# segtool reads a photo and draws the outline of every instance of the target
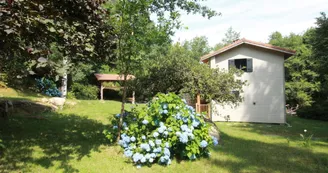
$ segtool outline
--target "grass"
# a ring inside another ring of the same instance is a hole
[[[6,148],[0,155],[0,172],[126,172],[224,172],[303,172],[328,172],[328,122],[301,119],[297,117],[288,117],[288,121],[292,126],[244,123],[227,123],[221,122],[217,124],[221,132],[220,146],[215,148],[211,149],[211,157],[207,159],[201,159],[194,162],[186,161],[178,162],[174,160],[170,166],[166,167],[155,165],[151,167],[144,167],[138,170],[124,157],[120,147],[109,144],[102,133],[103,129],[108,128],[114,115],[119,112],[120,103],[115,101],[84,101],[76,101],[77,105],[65,108],[60,111],[39,114],[46,119],[31,119],[18,113],[7,120],[0,119],[0,136]],[[306,135],[314,134],[311,148],[303,148],[300,136],[304,129],[308,129]],[[32,100],[36,100],[36,96],[28,96]],[[22,97],[21,94],[13,97]]]

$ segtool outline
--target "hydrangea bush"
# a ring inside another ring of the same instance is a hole
[[[48,96],[54,97],[58,97],[61,96],[61,92],[59,90],[56,86],[55,82],[53,82],[53,81],[46,78],[41,78],[39,79],[35,79],[36,81],[37,89],[38,87],[39,91]]]
[[[119,144],[124,150],[124,155],[132,160],[138,167],[142,165],[149,165],[155,163],[166,165],[170,165],[172,157],[176,157],[180,159],[187,159],[194,160],[200,157],[209,157],[209,152],[208,147],[211,145],[218,145],[218,140],[214,137],[209,135],[209,127],[204,121],[201,115],[196,113],[193,107],[187,105],[185,100],[183,100],[178,96],[172,93],[167,94],[157,94],[156,98],[145,107],[141,109],[133,108],[131,112],[125,113],[123,116],[123,127]],[[119,122],[119,113],[114,120],[112,130],[105,133],[110,140],[114,141],[117,133],[117,122]]]

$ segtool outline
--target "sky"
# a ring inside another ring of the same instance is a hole
[[[277,31],[281,32],[283,35],[287,35],[292,32],[294,33],[301,34],[309,28],[315,26],[315,18],[320,16],[320,12],[325,12],[328,16],[328,0],[208,0],[202,3],[203,4],[220,13],[223,15],[214,17],[210,19],[204,18],[200,15],[187,15],[186,13],[182,14],[181,19],[184,26],[189,29],[179,29],[172,38],[175,42],[179,41],[190,40],[197,36],[207,36],[210,45],[213,46],[222,40],[227,29],[231,26],[235,31],[240,32],[242,38],[246,38],[250,40],[264,42],[268,42],[268,37],[272,32]]]

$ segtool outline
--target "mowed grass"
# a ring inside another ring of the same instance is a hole
[[[112,101],[86,101],[79,100],[75,106],[65,107],[62,111],[43,113],[35,116],[45,117],[43,119],[29,118],[18,113],[7,120],[0,119],[0,136],[3,140],[6,147],[0,154],[0,172],[101,172],[189,172],[224,172],[304,172],[328,172],[328,122],[317,121],[301,119],[297,117],[288,117],[288,121],[292,127],[284,125],[277,125],[242,123],[228,123],[224,122],[216,123],[221,133],[220,146],[211,149],[211,155],[209,159],[204,158],[193,162],[189,161],[178,161],[174,160],[170,166],[166,167],[155,164],[151,167],[144,167],[137,169],[128,159],[124,157],[121,148],[115,145],[111,145],[101,132],[105,129],[109,128],[111,120],[120,109],[120,102]],[[306,135],[314,134],[311,148],[303,148],[300,136],[304,129],[308,129]]]

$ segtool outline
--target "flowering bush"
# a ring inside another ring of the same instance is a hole
[[[40,91],[41,92],[46,95],[53,97],[57,97],[61,96],[61,92],[57,89],[56,84],[51,80],[44,78],[39,78],[41,79],[36,79],[36,84],[38,88]]]
[[[141,109],[132,108],[132,111],[123,115],[123,126],[121,138],[119,144],[124,148],[124,155],[132,160],[137,166],[145,165],[149,165],[156,162],[165,165],[169,165],[173,156],[183,159],[195,160],[197,158],[205,156],[209,156],[209,152],[208,147],[211,145],[218,145],[218,140],[214,137],[210,136],[208,130],[209,126],[204,121],[201,115],[196,113],[193,107],[187,105],[186,102],[176,95],[171,93],[169,94],[157,94],[157,97],[145,107]],[[113,122],[114,124],[112,132],[107,131],[106,134],[109,139],[113,141],[117,132],[117,124],[120,115],[118,114]]]

